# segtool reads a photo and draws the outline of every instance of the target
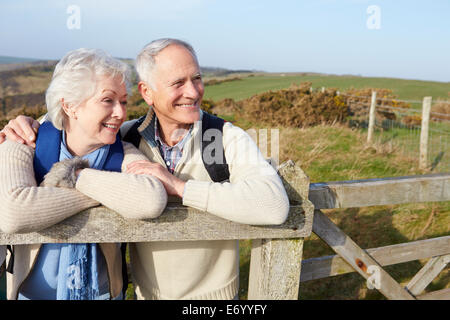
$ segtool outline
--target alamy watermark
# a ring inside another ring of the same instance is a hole
[[[75,5],[69,5],[67,8],[66,13],[70,16],[67,18],[66,25],[69,30],[80,29],[81,29],[81,10],[79,6]]]
[[[381,274],[380,269],[378,266],[374,265],[370,265],[367,269],[367,273],[371,275],[370,276],[367,280],[367,285],[368,289],[378,289],[378,291],[381,287]]]
[[[367,28],[371,30],[377,30],[381,29],[381,8],[377,5],[371,5],[367,8],[366,12],[369,16],[367,19],[366,24]]]
[[[81,274],[80,267],[76,265],[70,265],[67,269],[67,276],[68,274],[67,282],[66,284],[69,289],[74,290],[72,289],[77,289],[77,290],[81,289]]]

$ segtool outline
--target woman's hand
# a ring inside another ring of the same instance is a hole
[[[171,174],[165,167],[158,163],[154,163],[146,160],[141,160],[139,161],[135,161],[131,163],[127,166],[127,173],[136,174],[144,174],[151,175],[159,179],[163,184],[165,188],[168,195],[174,195],[182,198],[184,190],[185,182]]]

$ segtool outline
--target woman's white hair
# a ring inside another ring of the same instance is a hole
[[[192,46],[186,42],[178,39],[168,38],[163,38],[152,41],[148,44],[141,50],[136,59],[135,65],[136,71],[138,75],[140,80],[148,84],[153,89],[155,89],[152,80],[152,74],[155,68],[155,57],[165,48],[170,45],[179,45],[187,49],[192,55],[196,61],[198,61],[196,54]]]
[[[49,118],[52,123],[57,129],[62,130],[64,126],[65,113],[62,107],[62,101],[70,106],[77,107],[95,94],[97,83],[100,77],[121,77],[126,86],[129,95],[131,91],[131,76],[129,68],[127,64],[119,60],[114,58],[102,50],[81,48],[67,53],[58,63],[55,68],[51,82],[46,92],[46,102]]]

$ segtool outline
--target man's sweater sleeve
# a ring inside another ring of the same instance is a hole
[[[80,174],[76,185],[76,189],[88,196],[96,200],[105,206],[117,212],[124,217],[130,219],[143,219],[156,218],[162,213],[166,206],[167,202],[167,194],[163,185],[157,178],[149,175],[137,175],[124,173],[128,164],[134,161],[141,160],[148,160],[143,154],[130,143],[123,142],[124,150],[124,160],[122,166],[122,173],[102,171],[93,169],[84,169]]]
[[[225,155],[230,171],[230,182],[218,183],[203,181],[190,180],[186,182],[183,199],[183,204],[218,216],[239,223],[260,225],[271,224],[281,224],[286,220],[289,209],[289,200],[280,178],[274,169],[264,158],[253,140],[246,132],[230,123],[226,123],[223,130]]]
[[[86,196],[74,189],[59,188],[53,187],[38,187],[34,175],[33,163],[34,149],[27,146],[10,141],[5,141],[0,147],[0,228],[3,232],[10,233],[22,233],[42,230],[59,222],[79,212],[99,204],[98,202]]]

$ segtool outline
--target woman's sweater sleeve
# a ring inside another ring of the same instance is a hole
[[[206,181],[188,180],[185,186],[183,200],[183,204],[199,209],[229,220],[240,223],[259,225],[281,224],[286,220],[289,210],[289,201],[284,187],[278,174],[264,158],[252,138],[243,130],[234,126],[230,123],[226,123],[223,130],[225,155],[230,170],[230,182],[222,183],[215,183]]]
[[[155,218],[161,215],[167,204],[167,193],[162,183],[155,177],[147,175],[137,175],[124,173],[128,164],[134,161],[141,160],[148,160],[143,154],[130,143],[123,142],[124,150],[124,160],[122,166],[122,173],[103,171],[92,169],[84,169],[80,174],[75,188],[82,193],[92,198],[126,218],[131,219],[144,219]]]
[[[86,196],[74,189],[59,188],[53,187],[38,187],[35,179],[33,165],[34,150],[28,146],[9,141],[0,144],[0,228],[3,232],[10,233],[24,233],[42,230],[59,222],[81,211],[98,205],[98,202]]]

